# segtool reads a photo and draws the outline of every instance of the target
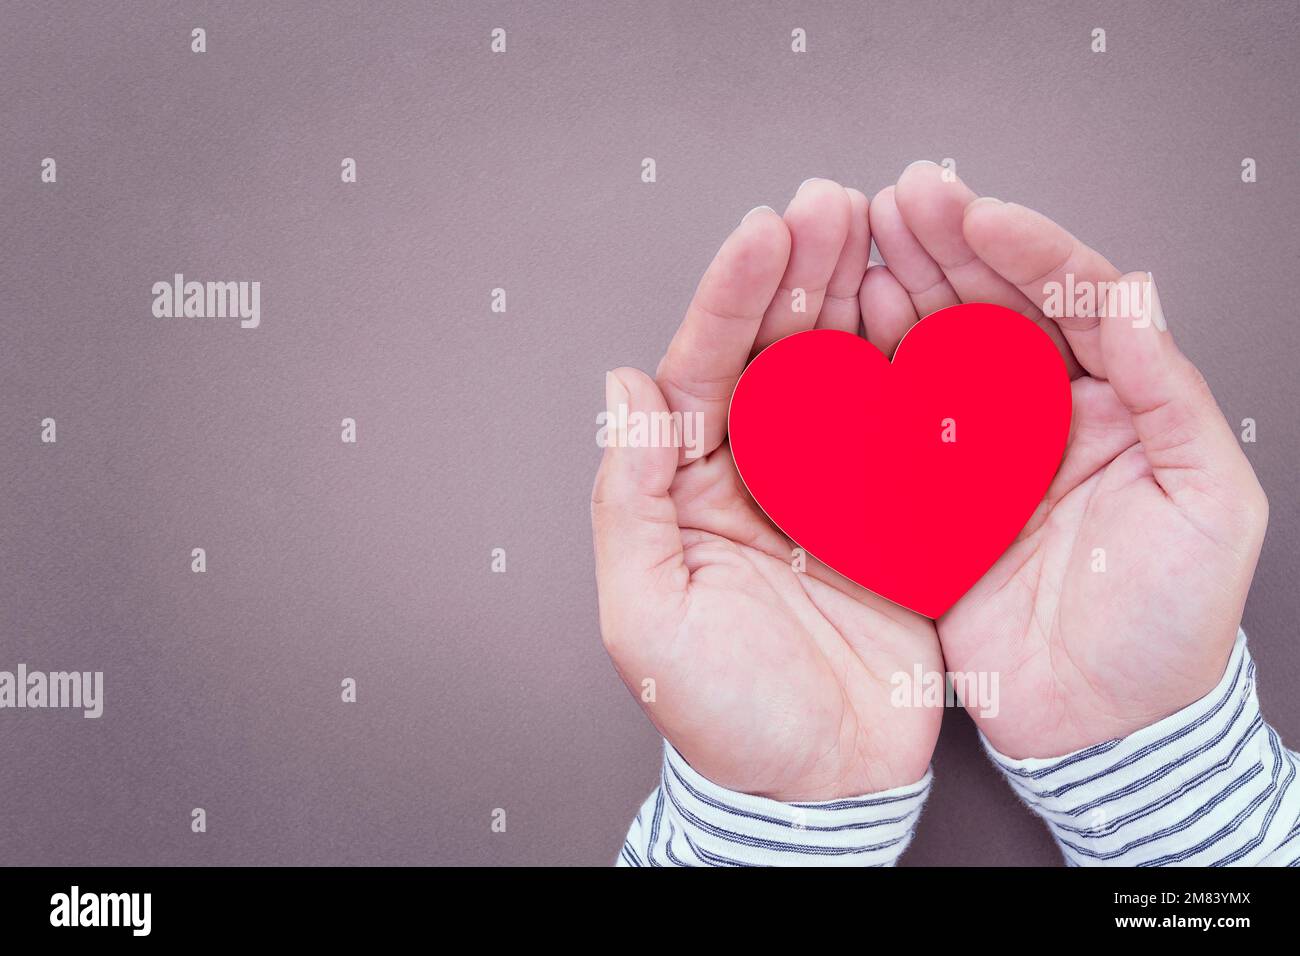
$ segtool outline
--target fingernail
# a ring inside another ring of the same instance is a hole
[[[752,209],[742,217],[742,223],[748,220],[750,217],[759,212],[765,210],[775,213],[775,211],[772,207],[765,205],[760,205]]]
[[[823,181],[823,177],[810,177],[801,183],[796,192],[800,192],[811,183]]]
[[[1157,288],[1151,272],[1147,272],[1147,289],[1147,306],[1152,324],[1160,331],[1167,331],[1167,326]]]
[[[995,197],[987,196],[981,196],[971,201],[968,208],[981,204],[1004,205],[1003,201]]]
[[[610,415],[617,416],[620,408],[628,404],[630,396],[627,387],[619,378],[613,370],[606,372],[605,388],[606,404],[606,410]]]
[[[909,163],[905,170],[917,166],[921,165],[938,166],[938,164],[928,159],[921,159]]]

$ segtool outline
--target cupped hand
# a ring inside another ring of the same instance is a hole
[[[886,348],[922,316],[966,300],[1001,304],[1031,317],[1057,342],[1072,373],[1073,417],[1069,442],[1060,469],[1041,504],[1012,547],[972,589],[937,622],[943,653],[951,671],[997,673],[1000,682],[998,708],[968,708],[993,747],[1012,758],[1056,756],[1133,732],[1181,709],[1209,692],[1221,678],[1238,628],[1267,522],[1267,498],[1201,374],[1173,342],[1156,293],[1124,305],[1123,294],[1148,286],[1148,273],[1122,274],[1104,258],[1036,211],[976,195],[936,165],[920,163],[870,202],[870,225],[885,265],[870,268],[860,297],[866,329],[878,331]],[[1100,293],[1091,312],[1078,292],[1090,283]],[[1076,294],[1069,309],[1061,307],[1068,274]]]
[[[893,706],[892,677],[943,668],[933,622],[876,596],[796,551],[753,502],[738,477],[726,439],[726,417],[732,390],[754,353],[785,335],[815,327],[862,332],[859,296],[870,250],[867,198],[828,180],[810,180],[802,186],[783,216],[763,206],[746,216],[710,264],[654,378],[630,368],[607,375],[607,412],[631,425],[622,435],[613,427],[593,489],[592,512],[602,636],[617,670],[654,724],[698,772],[724,787],[785,801],[812,801],[877,792],[915,782],[925,775],[943,716],[938,708]],[[678,413],[702,424],[676,430],[685,447],[648,445],[635,416]]]

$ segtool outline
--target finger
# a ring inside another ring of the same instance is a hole
[[[725,242],[703,276],[685,316],[659,366],[656,377],[671,410],[685,414],[703,414],[702,454],[715,450],[725,437],[727,411],[733,390],[749,358],[758,329],[785,272],[790,254],[790,234],[782,218],[767,206],[752,210]]]
[[[846,189],[850,204],[850,217],[847,237],[827,287],[826,296],[816,322],[816,328],[835,329],[858,334],[861,327],[859,292],[868,265],[871,243],[868,216],[868,199],[860,190]]]
[[[963,233],[964,212],[977,196],[959,179],[934,163],[920,162],[909,166],[901,176],[895,192],[896,201],[904,223],[940,268],[954,291],[964,302],[983,302],[1003,306],[1025,315],[1041,326],[1056,343],[1064,356],[1072,378],[1080,373],[1080,366],[1072,354],[1059,327],[1044,318],[1041,312],[1022,292],[983,261],[967,243]]]
[[[1157,484],[1178,504],[1203,505],[1207,497],[1230,507],[1254,504],[1248,500],[1231,501],[1245,489],[1252,494],[1259,489],[1249,465],[1201,373],[1178,348],[1169,334],[1156,288],[1148,273],[1129,273],[1111,287],[1100,321],[1101,354],[1108,372],[1110,384],[1133,418],[1133,424]]]
[[[647,620],[661,622],[681,613],[689,575],[685,568],[675,506],[668,492],[677,470],[678,452],[672,441],[653,431],[653,421],[668,421],[667,403],[653,381],[638,369],[620,368],[606,375],[606,409],[601,440],[606,449],[592,491],[592,521],[602,630],[607,642],[623,640]]]
[[[1048,218],[1028,208],[983,196],[966,206],[962,227],[963,235],[973,251],[996,272],[1019,289],[1043,314],[1060,326],[1071,349],[1083,367],[1095,377],[1104,378],[1098,314],[1106,286],[1119,279],[1120,273],[1110,262]],[[1074,295],[1066,296],[1071,289],[1090,296],[1085,300]]]
[[[897,206],[894,186],[882,190],[871,200],[869,217],[871,232],[877,248],[893,275],[910,296],[916,315],[923,317],[943,308],[958,304],[960,300],[937,263],[930,256],[905,224]]]
[[[843,187],[831,180],[811,179],[802,184],[783,216],[791,237],[791,250],[785,274],[759,328],[754,350],[758,351],[785,336],[812,328],[820,312],[827,288],[849,233],[850,199]]]
[[[867,270],[859,293],[863,324],[867,339],[891,359],[906,332],[919,320],[912,298],[887,265],[874,264]]]

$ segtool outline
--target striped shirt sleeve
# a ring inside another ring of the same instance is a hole
[[[868,796],[816,803],[785,803],[724,789],[698,774],[667,741],[659,787],[647,798],[631,827],[616,864],[620,866],[892,866],[909,843],[933,778],[930,770],[915,784]]]
[[[1246,647],[1245,634],[1239,633],[1223,679],[1210,694],[1181,711],[1127,737],[1098,744],[1060,758],[1014,760],[997,753],[985,739],[984,747],[1022,800],[1046,821],[1069,866],[1252,865],[1297,866],[1300,862],[1300,784],[1296,783],[1298,759],[1261,718],[1255,687],[1255,668]]]

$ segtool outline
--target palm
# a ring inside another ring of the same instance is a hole
[[[897,708],[890,705],[891,677],[921,664],[926,672],[942,669],[933,623],[871,594],[808,558],[806,574],[794,570],[790,543],[751,502],[738,479],[726,444],[713,454],[680,469],[670,491],[677,513],[690,580],[674,639],[660,643],[664,658],[647,663],[672,690],[652,714],[669,731],[676,722],[703,721],[714,731],[683,756],[717,782],[775,796],[796,794],[805,799],[879,791],[918,780],[924,774],[942,714],[934,708]]]
[[[1235,555],[1193,522],[1159,487],[1126,410],[1109,384],[1085,376],[1074,381],[1074,434],[1053,487],[1017,541],[974,588],[940,620],[944,652],[952,670],[994,672],[1000,675],[1000,714],[987,719],[974,714],[992,743],[1006,754],[1058,754],[1150,724],[1197,696],[1200,666],[1185,666],[1205,643],[1198,639],[1208,625],[1221,630],[1226,625],[1214,619],[1219,585]],[[1152,674],[1162,674],[1161,693],[1152,694]],[[1170,593],[1170,581],[1177,581],[1177,599]]]

